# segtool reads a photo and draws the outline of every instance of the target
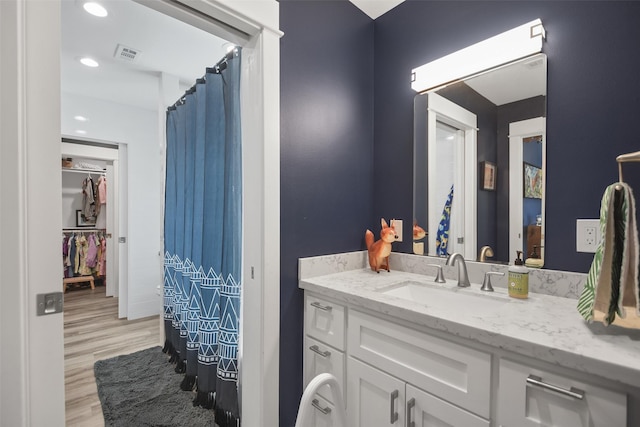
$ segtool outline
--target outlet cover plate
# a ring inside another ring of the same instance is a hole
[[[595,253],[597,248],[599,245],[601,240],[600,223],[599,219],[576,219],[576,251],[586,253]]]
[[[393,226],[396,232],[396,236],[395,241],[400,242],[402,242],[403,228],[403,220],[399,219],[393,219]]]

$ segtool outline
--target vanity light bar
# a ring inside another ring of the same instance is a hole
[[[480,42],[458,51],[426,64],[412,70],[411,81],[411,88],[417,92],[423,92],[476,74],[491,68],[505,64],[542,51],[542,44],[546,34],[540,18]]]

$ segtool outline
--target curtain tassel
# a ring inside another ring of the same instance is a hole
[[[169,363],[177,363],[179,359],[179,352],[174,349],[172,345],[170,352],[171,358],[170,356]]]
[[[182,374],[186,372],[186,361],[183,359],[178,361],[176,366],[175,371],[177,373]]]
[[[206,409],[210,409],[214,408],[214,397],[212,392],[206,392],[198,391],[196,397],[193,402],[193,406],[198,406],[202,407]]]
[[[196,382],[196,376],[192,375],[185,375],[185,376],[183,380],[180,385],[181,390],[186,391],[191,391],[194,389]]]
[[[232,413],[224,410],[218,407],[215,410],[215,420],[216,424],[220,427],[240,427],[240,419],[235,417]]]
[[[164,346],[162,350],[162,352],[168,354],[172,354],[173,352],[173,347],[170,341],[168,340],[169,339],[165,340]]]

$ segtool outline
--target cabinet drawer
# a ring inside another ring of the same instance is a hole
[[[490,417],[491,355],[432,336],[422,332],[352,310],[349,311],[348,345],[348,353],[424,390],[452,403],[486,418]]]
[[[507,360],[500,360],[497,414],[498,425],[506,427],[563,426],[580,427],[595,426],[626,427],[627,403],[626,395],[545,371]]]
[[[322,373],[329,373],[335,376],[341,388],[343,399],[345,395],[344,378],[345,357],[343,352],[334,349],[319,341],[305,335],[304,362],[304,383],[306,387],[313,378]],[[325,399],[333,403],[333,396],[328,385],[326,385],[319,389],[317,393]]]
[[[344,352],[345,308],[339,304],[305,293],[305,330],[306,334],[338,349]]]

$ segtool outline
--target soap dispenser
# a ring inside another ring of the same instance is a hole
[[[517,257],[513,265],[508,268],[508,292],[510,297],[524,299],[528,298],[528,269],[523,265],[524,263],[521,257],[522,255],[522,251],[517,251]]]

